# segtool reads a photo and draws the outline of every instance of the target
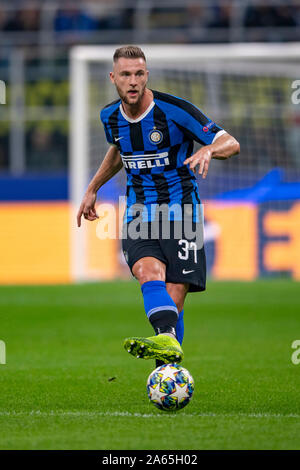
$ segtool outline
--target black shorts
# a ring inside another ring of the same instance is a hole
[[[166,282],[177,283],[188,283],[190,292],[204,291],[206,287],[206,263],[205,252],[203,244],[203,236],[200,244],[198,237],[191,235],[186,238],[178,231],[176,232],[175,226],[176,222],[170,222],[170,237],[163,236],[161,226],[156,230],[152,230],[151,223],[147,224],[147,228],[143,232],[145,236],[133,239],[128,232],[128,223],[123,228],[122,249],[127,263],[131,271],[134,264],[140,259],[144,257],[153,257],[158,259],[166,265]]]

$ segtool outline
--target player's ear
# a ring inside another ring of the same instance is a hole
[[[114,72],[110,72],[110,79],[113,84],[115,83],[114,76]]]

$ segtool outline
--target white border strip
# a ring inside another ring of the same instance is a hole
[[[223,418],[251,418],[260,419],[267,418],[282,419],[287,418],[300,419],[300,414],[288,414],[262,413],[219,413],[190,413],[180,412],[179,414],[153,413],[142,413],[120,412],[108,412],[72,411],[57,411],[51,410],[47,412],[38,410],[33,410],[31,411],[23,411],[19,412],[15,411],[0,411],[0,417],[53,417],[96,417],[114,417],[147,418],[174,418],[182,416],[196,418],[194,417],[204,418],[208,417]]]

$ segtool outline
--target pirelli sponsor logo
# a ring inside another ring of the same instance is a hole
[[[151,169],[157,167],[164,167],[170,164],[169,163],[168,152],[164,152],[160,153],[143,155],[121,155],[124,167],[128,169]]]

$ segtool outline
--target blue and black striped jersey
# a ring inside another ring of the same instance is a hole
[[[188,204],[197,205],[200,201],[196,180],[193,172],[183,163],[193,152],[193,140],[203,145],[211,144],[215,138],[225,131],[202,113],[196,106],[185,100],[172,95],[152,90],[154,99],[146,111],[138,119],[130,119],[124,112],[120,99],[103,108],[100,115],[103,123],[108,143],[118,146],[127,175],[127,209],[124,220],[130,221],[130,207],[136,203],[143,204],[146,208],[158,204],[167,204],[171,206],[176,203],[181,205]],[[149,210],[148,220],[151,220],[151,214]]]

